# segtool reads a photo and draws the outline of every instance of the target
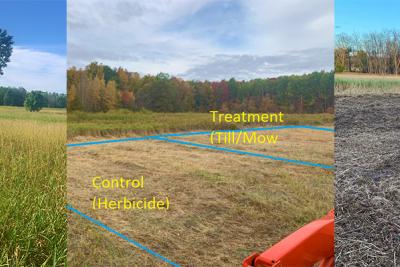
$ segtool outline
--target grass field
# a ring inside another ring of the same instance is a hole
[[[239,124],[233,125],[215,125],[211,120],[211,115],[207,113],[164,113],[142,112],[133,112],[126,110],[116,110],[105,113],[68,112],[68,138],[72,138],[78,136],[85,136],[89,135],[96,136],[121,136],[133,134],[138,134],[143,135],[168,132],[187,131],[206,129],[210,130],[217,128],[241,128],[244,126]],[[292,125],[322,125],[332,123],[334,118],[332,114],[285,114],[284,118],[285,124]]]
[[[240,266],[241,261],[252,252],[262,251],[303,225],[323,215],[333,207],[333,172],[319,168],[296,165],[260,158],[195,148],[153,140],[72,148],[68,150],[68,200],[74,207],[183,266]],[[104,230],[71,213],[69,219],[69,266],[166,266],[164,263]],[[293,159],[333,165],[333,133],[300,129],[279,131],[280,142],[276,145],[230,145],[226,147]],[[123,197],[149,197],[154,196],[169,196],[172,208],[168,211],[127,211],[93,210],[90,205],[94,196],[116,199]],[[98,175],[108,178],[145,176],[146,187],[140,191],[93,189],[91,178]],[[208,143],[207,136],[178,137],[178,139],[199,143]]]
[[[400,76],[387,76],[364,74],[340,73],[335,75],[335,95],[354,95],[367,94],[400,93]]]
[[[39,112],[31,113],[26,111],[22,108],[10,107],[0,107],[0,237],[0,266],[64,266],[66,261],[66,236],[65,195],[66,159],[65,152],[66,132],[66,110],[46,109]]]

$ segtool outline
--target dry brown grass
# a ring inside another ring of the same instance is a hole
[[[68,155],[68,202],[78,209],[183,266],[239,266],[244,257],[252,252],[263,250],[306,223],[323,215],[333,206],[333,173],[324,169],[296,165],[270,160],[182,146],[161,141],[139,141],[69,149]],[[69,266],[164,266],[161,261],[143,252],[117,237],[70,213],[69,220]],[[114,190],[94,189],[91,185],[91,177],[98,175],[105,177],[137,177],[144,174],[146,186],[144,190],[136,192],[136,196],[147,197],[155,195],[168,195],[171,200],[171,208],[168,212],[124,211],[92,211],[91,200],[94,196],[107,196],[117,198],[134,195],[131,190]],[[333,142],[332,133],[303,130],[279,131],[283,141],[276,148],[256,146],[236,148],[329,164],[333,161]],[[204,137],[191,137],[186,139],[199,143],[205,142]]]
[[[387,75],[389,74],[381,75],[376,74],[360,73],[335,73],[335,79],[336,77],[341,78],[349,78],[368,79],[384,79],[391,80],[389,79],[399,80],[400,78],[400,76],[398,75]]]
[[[293,159],[301,161],[306,161],[328,165],[332,165],[334,164],[332,147],[328,147],[333,143],[333,136],[332,132],[327,132],[323,131],[317,133],[308,129],[297,129],[293,130],[285,130],[263,131],[247,132],[250,133],[255,133],[258,135],[278,135],[278,140],[276,144],[221,144],[217,146],[230,148],[257,153],[265,154],[277,157],[281,157]],[[209,135],[204,135],[200,136],[178,137],[175,139],[210,145]],[[307,153],[311,151],[313,153]]]

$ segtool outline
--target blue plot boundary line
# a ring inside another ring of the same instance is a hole
[[[171,265],[175,267],[180,267],[180,265],[168,259],[154,251],[141,244],[136,241],[131,239],[119,232],[111,228],[99,221],[85,214],[74,208],[70,205],[69,204],[65,207],[69,210],[75,213],[91,222],[116,235],[128,242],[139,248],[144,251],[154,256]]]
[[[333,169],[335,166],[326,165],[310,162],[296,160],[256,153],[233,149],[195,143],[167,138],[170,137],[195,136],[196,135],[207,135],[213,133],[210,131],[202,131],[200,132],[195,132],[177,133],[156,135],[140,137],[126,138],[119,139],[98,141],[77,143],[67,144],[67,147],[80,147],[113,143],[127,142],[132,141],[155,140],[163,141],[196,147],[216,150],[238,154],[265,158],[269,159],[314,167],[319,167],[325,169]],[[180,264],[175,263],[134,240],[131,239],[119,232],[96,220],[74,208],[68,204],[66,208],[93,223],[112,233],[148,253],[175,267],[180,267]],[[308,129],[312,130],[334,132],[334,129],[330,128],[310,126],[305,126],[292,125],[288,126],[263,127],[255,128],[250,128],[234,130],[216,130],[219,132],[229,132],[252,131],[279,130],[286,129]]]
[[[312,167],[319,167],[325,169],[333,169],[334,167],[335,166],[321,164],[310,162],[302,161],[291,159],[281,157],[277,157],[263,154],[250,152],[246,151],[233,149],[202,144],[173,139],[171,139],[163,137],[158,137],[157,140],[160,140],[172,143],[175,143],[189,146],[202,148],[207,149],[216,150],[220,151],[233,153],[241,155],[245,155],[257,157],[265,158],[273,160],[286,162],[288,163],[292,163],[300,165],[304,165]]]
[[[177,133],[167,134],[153,135],[141,137],[123,138],[119,139],[96,141],[76,143],[67,144],[67,147],[82,147],[94,145],[98,145],[112,143],[116,143],[134,141],[141,141],[146,140],[157,139],[161,137],[180,137],[187,136],[204,135],[208,135],[212,133],[212,131],[202,131],[198,132],[193,132]],[[249,128],[233,130],[215,130],[218,132],[229,132],[252,131],[268,131],[273,130],[294,129],[308,129],[312,130],[323,131],[334,132],[334,129],[330,128],[322,127],[311,126],[301,125],[287,125],[285,126],[263,127],[253,128]]]

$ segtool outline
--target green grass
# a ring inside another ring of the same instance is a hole
[[[65,152],[66,132],[66,118],[65,111],[49,109],[34,113],[29,113],[22,108],[8,107],[0,107],[0,243],[0,266],[66,266],[67,241],[66,243],[67,225],[64,207],[65,203],[65,195],[66,159]]]
[[[27,112],[24,108],[20,107],[0,106],[0,120],[10,120],[29,121],[33,121],[47,123],[66,123],[66,109],[45,108],[38,112]]]
[[[370,94],[397,93],[400,93],[400,78],[393,76],[364,75],[350,74],[340,74],[335,76],[335,93],[338,94],[347,95]]]
[[[88,113],[77,111],[68,113],[68,137],[91,135],[94,136],[120,135],[125,135],[133,133],[138,134],[151,134],[169,132],[215,129],[227,128],[234,129],[246,126],[256,126],[254,125],[244,125],[240,124],[230,125],[217,125],[211,121],[211,115],[207,113],[164,113],[142,112],[133,112],[126,110],[114,110],[107,113]],[[333,122],[333,114],[285,114],[284,119],[286,125],[318,125],[329,124]]]

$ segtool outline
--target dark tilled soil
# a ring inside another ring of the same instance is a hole
[[[335,241],[336,266],[400,266],[400,95],[365,96],[352,97],[346,96],[336,98],[336,123],[335,154],[336,166]]]

